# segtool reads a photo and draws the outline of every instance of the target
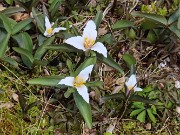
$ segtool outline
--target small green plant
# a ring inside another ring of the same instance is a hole
[[[140,102],[134,102],[132,106],[130,107],[134,110],[130,113],[131,118],[132,117],[138,116],[135,118],[141,122],[145,122],[145,121],[147,117],[148,116],[151,122],[152,121],[154,123],[156,123],[156,119],[154,115],[158,114],[157,113],[156,108],[154,105],[149,106],[151,107],[146,107],[144,103]]]

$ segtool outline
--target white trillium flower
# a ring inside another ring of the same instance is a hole
[[[137,86],[137,82],[136,77],[133,73],[128,80],[129,81],[125,82],[125,84],[130,92],[130,90],[134,90],[134,92],[137,91],[142,91],[142,89],[138,87]]]
[[[91,65],[87,67],[79,73],[79,75],[75,77],[66,77],[66,78],[61,80],[58,84],[63,84],[69,86],[75,87],[76,88],[78,92],[87,103],[89,103],[89,96],[87,87],[84,85],[88,79],[89,78],[89,74],[92,72],[93,66],[94,65]]]
[[[100,42],[95,42],[97,37],[96,23],[95,25],[94,21],[90,20],[91,21],[88,21],[84,29],[83,34],[84,35],[80,36],[72,37],[66,40],[65,43],[69,44],[76,48],[84,51],[91,50],[95,51],[101,54],[105,57],[107,57],[107,50],[105,46]]]
[[[53,28],[54,23],[50,23],[50,22],[47,16],[45,16],[45,25],[46,29],[44,33],[44,36],[49,37],[50,37],[61,30],[66,30],[66,28],[62,27]]]

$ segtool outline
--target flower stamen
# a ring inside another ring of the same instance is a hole
[[[84,43],[85,49],[89,49],[90,48],[94,45],[95,41],[96,40],[94,40],[90,38],[90,39],[87,37],[84,38]]]
[[[85,83],[84,79],[77,76],[76,78],[75,76],[74,85],[75,87],[79,87],[83,85]]]
[[[133,90],[135,88],[132,86],[128,86],[128,90]]]
[[[53,29],[52,28],[48,28],[47,31],[48,34],[51,35],[53,31]]]

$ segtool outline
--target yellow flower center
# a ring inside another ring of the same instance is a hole
[[[85,83],[84,79],[77,76],[76,78],[75,76],[74,85],[75,87],[79,87],[83,85]]]
[[[133,90],[135,88],[132,86],[128,86],[128,90]]]
[[[53,29],[52,28],[48,28],[47,31],[48,34],[51,35],[53,31]]]
[[[96,40],[94,40],[90,38],[90,39],[87,37],[84,38],[84,43],[85,49],[89,49],[90,48],[94,45],[95,41]]]

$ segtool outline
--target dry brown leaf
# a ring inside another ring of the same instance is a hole
[[[97,3],[96,0],[90,0],[90,1],[89,5],[93,7],[95,7]]]
[[[113,71],[114,69],[112,67],[105,65],[104,66],[103,71]]]
[[[113,121],[106,130],[106,132],[112,133],[116,125],[117,119],[113,120]]]
[[[27,13],[18,13],[14,15],[13,14],[13,19],[18,22],[26,19],[30,18],[30,15]]]
[[[4,108],[9,109],[14,106],[14,104],[10,102],[6,102],[8,103],[0,103],[0,109]]]
[[[12,96],[13,99],[18,102],[19,100],[18,99],[18,95],[15,93],[13,93]]]
[[[7,8],[2,6],[4,5],[0,4],[0,11],[4,10],[5,9]]]
[[[98,31],[98,36],[101,36],[106,34],[107,32],[108,31],[104,28],[99,28]]]
[[[146,127],[147,130],[151,130],[151,123],[147,123],[145,127]]]
[[[119,92],[124,86],[124,84],[119,85],[121,86],[116,86],[112,92],[111,94],[114,94]]]
[[[119,85],[126,83],[125,82],[125,77],[120,77],[122,78],[118,78],[116,81],[116,84]]]

